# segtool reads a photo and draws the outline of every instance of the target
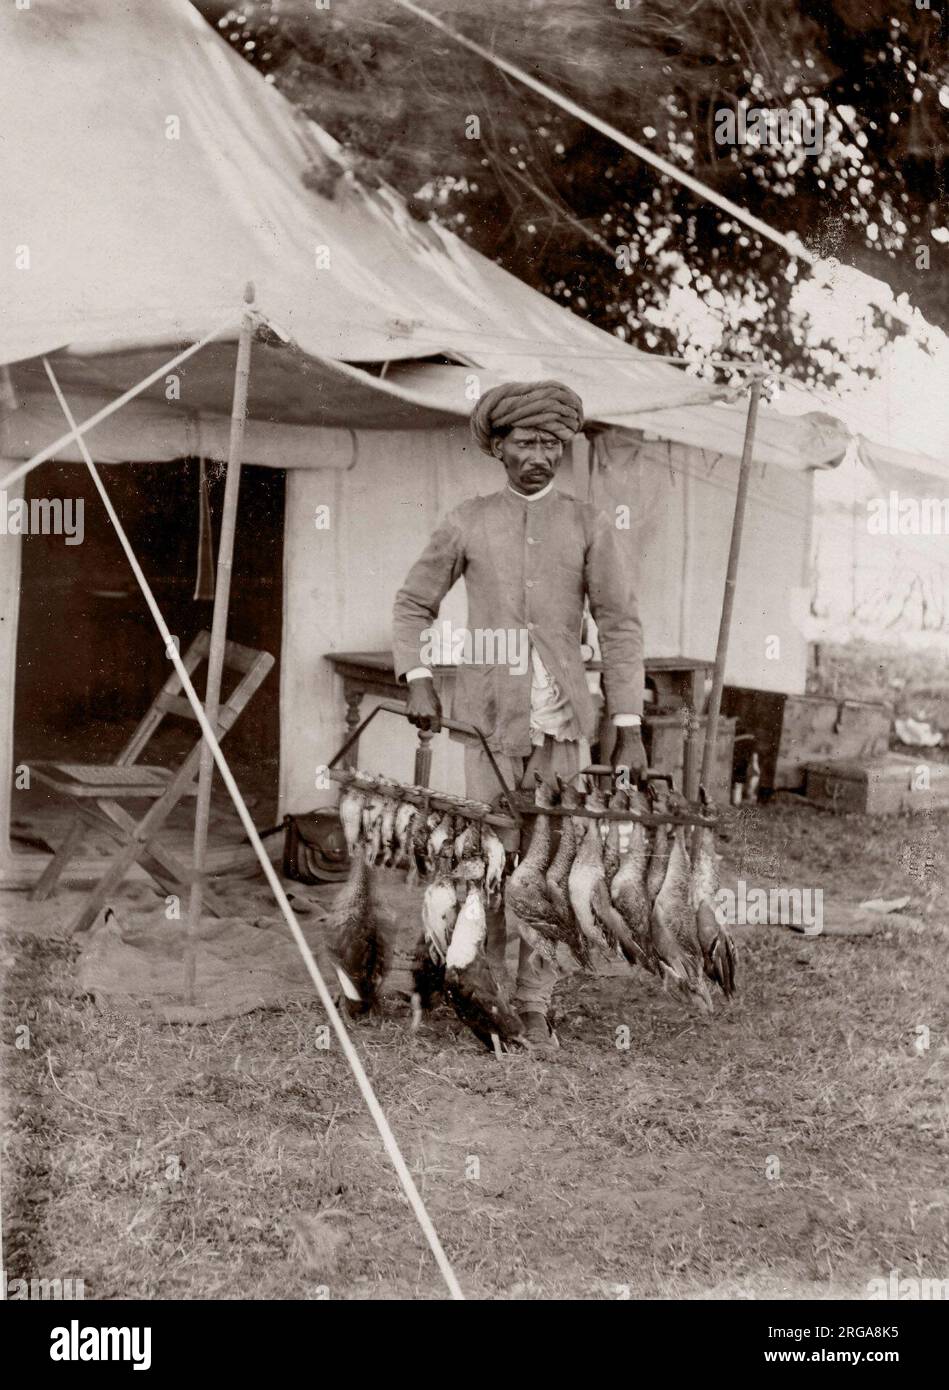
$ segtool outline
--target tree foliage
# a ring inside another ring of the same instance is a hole
[[[295,103],[345,145],[361,177],[395,185],[419,217],[435,216],[517,276],[648,351],[699,355],[692,315],[681,310],[696,294],[714,320],[717,353],[745,356],[754,351],[801,379],[832,384],[846,360],[845,345],[816,342],[793,298],[806,267],[729,217],[388,0],[254,0],[235,11],[210,2],[200,6],[210,21]],[[932,324],[949,330],[949,238],[944,161],[949,85],[945,8],[918,8],[924,0],[791,0],[528,0],[426,0],[454,28],[546,81],[782,232],[794,232],[814,253],[866,271],[907,296]],[[735,145],[719,143],[721,111],[805,112],[821,139],[813,153],[800,135]],[[881,340],[906,330],[882,310],[875,317]]]

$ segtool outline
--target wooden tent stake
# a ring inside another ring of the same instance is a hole
[[[254,287],[249,283],[245,290],[245,305],[239,337],[232,407],[227,470],[223,506],[204,708],[207,720],[212,729],[217,728],[228,618],[229,602],[247,402],[254,317],[253,311]],[[193,845],[193,869],[184,947],[184,993],[188,1002],[193,1004],[195,995],[196,944],[201,915],[214,761],[210,746],[206,741],[201,750]]]

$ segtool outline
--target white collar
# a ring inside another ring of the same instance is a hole
[[[527,502],[533,502],[539,500],[549,494],[553,488],[554,484],[554,479],[552,479],[542,490],[530,495],[524,494],[514,489],[508,482],[507,490],[520,500]]]

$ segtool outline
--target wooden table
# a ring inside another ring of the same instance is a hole
[[[696,721],[704,705],[706,677],[713,667],[714,661],[677,657],[646,658],[645,665],[647,688],[656,695],[649,713],[682,709],[686,714],[684,789],[687,797],[693,801],[698,795],[699,757],[695,737]],[[328,653],[325,658],[342,680],[346,707],[345,734],[347,738],[360,722],[362,699],[367,695],[405,700],[405,688],[397,683],[391,651]],[[421,765],[429,763],[431,734],[419,733]],[[456,669],[455,665],[443,664],[432,667],[435,677],[453,679]],[[589,672],[603,671],[603,662],[591,661],[585,665]],[[358,753],[358,742],[351,751],[351,762],[356,765]],[[643,721],[648,725],[650,714]],[[601,747],[601,758],[606,756]]]

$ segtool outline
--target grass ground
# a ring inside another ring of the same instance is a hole
[[[741,931],[743,990],[739,1002],[707,1022],[687,1014],[643,977],[571,980],[560,999],[562,1049],[551,1061],[490,1057],[443,1011],[413,1037],[403,1003],[354,1029],[361,1054],[467,1294],[482,1298],[864,1297],[866,1281],[893,1268],[934,1278],[949,1275],[946,983],[949,813],[911,820],[835,817],[789,800],[729,813],[724,848],[740,873],[824,890],[842,900],[909,893],[923,931],[807,939],[779,926]],[[87,1298],[431,1298],[445,1293],[338,1048],[321,1049],[319,1005],[258,1013],[209,1026],[164,1026],[108,1015],[76,991],[74,943],[6,928],[0,936],[0,955],[7,978],[3,1032],[5,1265],[9,1277],[82,1277]]]

